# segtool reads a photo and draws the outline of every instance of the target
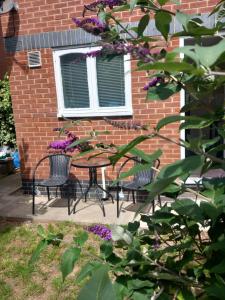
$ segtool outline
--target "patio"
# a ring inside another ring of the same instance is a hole
[[[104,202],[106,217],[104,217],[98,201],[95,199],[91,199],[86,202],[80,201],[77,207],[77,212],[69,216],[67,212],[67,199],[54,199],[47,203],[47,196],[36,196],[36,211],[37,213],[34,217],[31,212],[32,208],[32,195],[24,195],[21,186],[21,181],[20,174],[14,174],[3,178],[0,181],[0,218],[10,218],[30,220],[37,222],[66,221],[72,221],[78,224],[88,224],[92,223],[111,224],[126,224],[130,221],[132,221],[135,216],[135,210],[138,208],[132,204],[132,201],[121,201],[120,208],[120,217],[116,218],[116,203],[112,204],[111,200]]]

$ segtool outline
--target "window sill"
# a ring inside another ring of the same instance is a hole
[[[70,118],[71,117],[96,117],[113,116],[132,116],[133,114],[133,112],[131,108],[130,110],[126,109],[122,110],[123,109],[118,110],[112,109],[114,110],[94,111],[79,111],[73,110],[58,112],[57,117],[59,118],[66,117]]]

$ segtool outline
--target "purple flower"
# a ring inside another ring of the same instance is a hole
[[[92,10],[97,9],[95,8],[99,6],[103,7],[107,7],[107,6],[112,9],[115,6],[119,6],[127,3],[127,1],[123,0],[98,0],[88,5],[85,5],[85,8],[88,10]]]
[[[155,240],[155,241],[152,247],[153,247],[154,250],[158,250],[160,247],[160,242],[157,240]]]
[[[53,128],[53,131],[60,131],[62,129],[60,128]]]
[[[83,55],[86,57],[96,57],[101,56],[102,52],[102,50],[96,50],[94,51],[89,52]]]
[[[70,140],[60,140],[54,141],[50,143],[48,148],[54,149],[56,150],[60,150],[64,152],[68,151],[72,152],[77,148],[75,147],[67,148],[75,141],[72,139]]]
[[[149,49],[140,45],[136,45],[121,43],[122,42],[117,42],[113,44],[108,43],[104,43],[101,50],[91,51],[87,53],[82,55],[81,58],[76,60],[77,63],[81,60],[79,59],[84,59],[88,57],[100,57],[98,56],[106,57],[109,55],[123,55],[130,54],[135,58],[147,63],[154,61],[155,60],[151,57],[153,56]]]
[[[149,90],[150,87],[154,87],[155,86],[159,83],[162,82],[162,78],[160,77],[156,77],[154,78],[145,85],[143,89],[146,91]]]
[[[108,28],[106,24],[102,23],[99,19],[95,18],[84,18],[81,20],[80,20],[76,18],[72,18],[73,22],[79,27],[83,29],[87,32],[91,33],[95,35],[98,35],[108,30]]]
[[[119,42],[112,44],[107,43],[103,44],[102,49],[97,51],[93,51],[86,54],[86,57],[90,56],[95,57],[100,55],[105,56],[113,54],[122,55],[130,54],[135,57],[135,58],[147,63],[153,61],[151,53],[149,49],[145,47],[138,45],[127,44]]]
[[[59,140],[51,142],[48,147],[48,149],[60,150],[61,151],[65,153],[68,152],[66,151],[72,152],[75,150],[80,150],[80,146],[78,145],[77,145],[74,147],[68,148],[69,146],[77,140],[78,140],[78,137],[71,132],[65,129],[64,129],[63,133],[67,135],[67,139],[63,140]],[[61,128],[55,128],[52,130],[56,131],[60,131],[63,129]]]
[[[103,239],[106,240],[111,240],[112,236],[112,233],[110,229],[102,225],[95,225],[90,227],[89,226],[88,231],[93,233],[97,235]]]

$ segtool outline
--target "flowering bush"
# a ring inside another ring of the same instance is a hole
[[[93,233],[99,236],[103,239],[106,240],[110,240],[112,238],[112,234],[110,229],[102,225],[93,225],[95,226],[90,226],[88,229],[88,231]]]
[[[161,148],[149,155],[136,147],[144,141],[158,138],[191,151],[192,155],[163,167],[158,173],[154,182],[143,187],[150,193],[145,203],[152,202],[158,194],[169,194],[173,201],[171,205],[167,204],[151,215],[141,215],[141,221],[145,223],[147,229],[141,229],[138,221],[131,223],[124,227],[116,226],[112,227],[112,239],[103,242],[99,258],[85,265],[77,280],[89,279],[80,293],[78,300],[102,299],[167,300],[224,299],[225,281],[224,255],[225,251],[225,178],[203,178],[201,184],[196,184],[196,189],[192,189],[186,182],[188,177],[195,171],[200,170],[201,175],[215,167],[225,169],[225,162],[218,155],[225,147],[223,142],[218,146],[218,140],[224,141],[225,133],[224,121],[225,117],[224,102],[219,106],[212,101],[214,92],[224,87],[225,81],[224,63],[225,41],[223,37],[218,39],[215,45],[204,47],[199,42],[202,38],[216,35],[225,29],[225,0],[220,0],[210,15],[216,15],[216,23],[209,28],[205,27],[199,16],[189,15],[182,12],[168,9],[169,0],[147,0],[121,1],[104,0],[85,5],[84,14],[96,12],[101,24],[96,21],[92,22],[95,27],[99,27],[98,33],[102,39],[100,52],[89,54],[108,56],[130,53],[137,62],[138,70],[147,72],[150,81],[144,88],[147,92],[147,99],[164,101],[182,89],[191,96],[191,101],[181,108],[181,112],[187,114],[169,116],[160,120],[154,129],[144,135],[140,135],[128,144],[110,149],[110,160],[114,166],[123,156],[138,155],[147,166],[152,167],[154,161],[162,155]],[[179,130],[195,129],[199,137],[190,137],[186,140],[174,140],[160,132],[166,125],[180,121]],[[138,9],[142,15],[136,27],[131,27],[120,22],[115,12]],[[193,45],[184,46],[171,50],[168,46],[168,41],[181,36],[193,37]],[[73,270],[74,262],[78,258],[77,251],[61,264],[63,279]],[[152,38],[143,34],[150,21],[150,16],[154,15],[155,26],[162,36]],[[173,21],[180,24],[181,31],[170,36],[170,26]],[[217,137],[210,140],[204,138],[204,131],[213,129],[217,132]],[[123,174],[123,179],[139,171],[141,166],[135,166],[128,172]],[[127,124],[112,121],[108,123],[124,129]],[[102,236],[102,226],[91,229]],[[193,195],[184,199],[179,198],[186,191]],[[141,129],[140,125],[130,124],[128,128]],[[89,30],[81,20],[78,25],[85,30]],[[160,48],[160,52],[154,52],[156,47]],[[192,199],[198,197],[199,203]],[[195,112],[201,111],[201,117]],[[165,43],[162,48],[162,37]],[[103,32],[102,26],[108,30]],[[211,101],[206,101],[207,96]]]
[[[70,146],[79,139],[78,137],[71,132],[67,130],[63,130],[63,132],[63,133],[67,135],[67,138],[64,140],[60,140],[54,141],[49,144],[48,149],[58,151],[65,153],[68,151],[68,152],[72,152],[76,150],[80,150],[80,146],[78,145],[76,145],[73,147]],[[61,128],[54,128],[54,131],[58,131],[61,132],[62,130]]]
[[[57,140],[50,143],[48,147],[49,151],[60,152],[64,153],[69,152],[79,151],[80,152],[86,151],[92,149],[92,147],[89,143],[88,141],[82,141],[82,143],[80,142],[79,137],[74,134],[71,132],[65,129],[59,128],[54,128],[54,131],[58,131],[62,134],[63,133],[67,135],[66,139],[62,140]]]

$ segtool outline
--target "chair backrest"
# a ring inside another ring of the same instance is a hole
[[[68,177],[69,173],[70,165],[70,161],[71,157],[67,155],[63,154],[52,154],[50,155],[49,156],[50,172],[50,176],[54,176],[53,177],[57,176],[61,176]]]
[[[134,175],[134,179],[133,179],[139,186],[143,186],[147,184],[151,183],[154,178],[155,174],[155,170],[151,168],[149,168],[147,169],[141,170]],[[137,157],[135,159],[135,164],[140,164],[141,162],[141,158]],[[156,160],[154,164],[152,165],[157,168],[158,168],[159,164],[159,160]]]

